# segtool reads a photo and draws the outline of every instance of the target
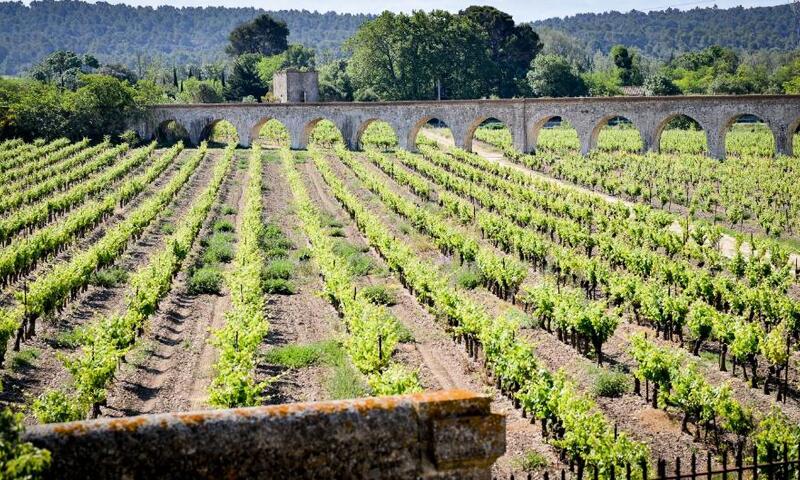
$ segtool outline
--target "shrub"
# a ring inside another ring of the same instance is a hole
[[[346,260],[350,270],[355,276],[363,276],[374,272],[376,268],[374,263],[370,257],[364,254],[365,251],[345,241],[340,241],[335,244],[333,250],[336,255]]]
[[[330,341],[301,345],[294,344],[271,349],[265,353],[264,360],[270,364],[284,366],[290,368],[300,368],[323,363],[333,364],[339,361],[341,353],[339,345],[336,342]]]
[[[194,294],[221,294],[224,279],[222,273],[217,267],[203,267],[193,271],[189,279],[189,291]]]
[[[362,288],[361,293],[364,297],[373,304],[391,306],[397,303],[396,295],[393,290],[383,285],[372,285]]]
[[[332,375],[328,379],[325,386],[329,396],[332,400],[357,398],[364,396],[368,393],[367,388],[360,374],[350,365],[346,363],[334,368]]]
[[[602,370],[597,376],[593,388],[593,392],[595,396],[602,397],[619,397],[628,392],[630,388],[630,380],[628,375],[620,371],[610,371]]]
[[[170,235],[174,233],[176,229],[174,225],[170,222],[166,222],[162,224],[160,228],[160,232],[165,235]]]
[[[280,279],[287,280],[291,278],[294,266],[290,260],[286,259],[277,259],[269,262],[263,272],[263,279]]]
[[[235,207],[226,204],[222,207],[221,212],[224,215],[231,215],[236,214],[237,211]]]
[[[457,284],[461,287],[468,290],[472,290],[478,287],[481,283],[481,277],[479,273],[471,270],[464,270],[458,274],[457,279]]]
[[[234,249],[232,244],[230,235],[222,233],[217,233],[208,238],[206,244],[206,248],[202,256],[202,259],[205,264],[226,263],[231,261],[234,256]]]
[[[530,451],[514,459],[513,463],[514,463],[516,467],[525,472],[533,472],[543,468],[548,465],[547,459],[541,453],[534,451]]]
[[[125,283],[128,279],[128,275],[127,271],[120,267],[111,267],[95,272],[91,278],[91,283],[97,286],[108,288],[112,288]]]
[[[231,221],[222,219],[223,220],[218,220],[214,222],[213,229],[216,232],[234,232],[234,226]]]
[[[404,324],[398,321],[397,320],[395,329],[398,337],[398,342],[403,343],[411,343],[415,341],[414,335],[412,331]]]
[[[266,293],[280,295],[291,295],[295,293],[295,288],[293,284],[288,280],[284,279],[265,279],[263,283],[263,288]]]
[[[11,368],[13,371],[17,371],[23,368],[31,367],[40,354],[40,350],[33,348],[26,348],[16,353],[13,357],[11,361]]]
[[[262,240],[263,249],[267,258],[270,258],[286,256],[288,250],[292,248],[293,246],[291,242],[283,233],[277,225],[269,224],[264,228]]]

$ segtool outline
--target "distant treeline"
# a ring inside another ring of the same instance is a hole
[[[800,11],[788,4],[778,6],[750,8],[737,7],[728,9],[710,8],[697,8],[686,11],[671,9],[649,12],[632,11],[627,13],[611,12],[598,14],[588,13],[562,18],[549,19],[533,23],[534,28],[545,27],[563,31],[585,43],[590,52],[607,52],[615,45],[620,44],[638,49],[644,54],[666,60],[680,53],[702,49],[714,45],[753,52],[761,50],[784,51],[795,50],[800,44]]]
[[[20,2],[0,2],[0,74],[11,75],[19,74],[54,50],[69,50],[81,53],[92,53],[102,62],[124,63],[135,70],[138,64],[148,63],[159,56],[166,65],[203,64],[221,61],[226,58],[224,51],[229,32],[238,24],[256,17],[266,10],[252,8],[198,7],[179,8],[164,6],[156,8],[66,0],[60,1],[32,1],[29,7]],[[312,47],[319,53],[329,51],[336,56],[343,41],[350,37],[370,15],[358,15],[288,10],[269,12],[273,17],[287,22],[290,32],[289,42]]]

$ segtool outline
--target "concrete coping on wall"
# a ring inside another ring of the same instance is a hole
[[[30,428],[26,434],[27,440],[52,452],[53,463],[46,477],[59,479],[100,478],[206,478],[210,479],[271,478],[284,480],[298,478],[436,478],[489,479],[491,465],[505,450],[505,416],[490,411],[491,398],[460,389],[410,395],[181,413],[171,413],[43,425]]]

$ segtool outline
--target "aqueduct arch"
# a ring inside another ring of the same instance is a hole
[[[629,123],[638,132],[642,142],[640,152],[651,150],[653,141],[651,138],[650,142],[645,140],[644,135],[638,123],[633,119],[626,115],[613,113],[602,116],[598,121],[596,121],[589,136],[589,151],[597,149],[601,134],[601,133],[606,127],[610,126],[612,121],[616,121],[618,124],[623,123]],[[585,153],[589,152],[581,152]]]
[[[231,139],[237,143],[241,142],[242,138],[238,131],[240,131],[233,122],[225,118],[217,118],[206,123],[206,125],[201,129],[198,141],[192,143],[198,144],[201,142],[209,140],[214,131],[214,128],[219,125],[226,123],[230,124],[232,130],[231,134],[235,135],[235,139]]]
[[[378,118],[369,118],[360,124],[356,131],[355,142],[355,147],[360,150],[363,149],[363,137],[367,130],[371,126],[377,122],[383,122],[389,125],[392,130],[393,134],[395,135],[395,139],[399,141],[398,130],[397,126],[390,121]]]
[[[175,119],[166,119],[158,124],[151,135],[141,138],[145,138],[156,141],[160,144],[172,144],[182,140],[185,143],[192,143],[188,129]]]
[[[463,143],[458,142],[464,138],[459,136],[453,129],[451,122],[439,116],[433,115],[426,115],[416,121],[406,135],[407,139],[407,144],[410,148],[411,151],[416,150],[416,142],[420,131],[424,126],[433,121],[437,121],[443,123],[451,131],[455,145],[458,147],[462,147]]]
[[[152,138],[159,125],[166,120],[173,120],[187,128],[192,143],[198,143],[205,127],[219,118],[231,121],[238,133],[240,145],[247,146],[252,142],[254,126],[266,118],[276,118],[288,128],[293,148],[305,148],[308,140],[308,126],[320,118],[330,119],[339,129],[348,147],[357,149],[365,126],[375,120],[387,121],[395,130],[400,148],[413,150],[418,129],[431,118],[442,119],[450,128],[457,146],[470,149],[473,131],[485,118],[496,118],[504,122],[512,134],[515,149],[531,152],[536,145],[541,128],[548,119],[557,116],[569,121],[578,133],[582,153],[586,154],[595,146],[601,124],[614,116],[625,117],[634,123],[641,135],[644,150],[657,151],[664,124],[677,113],[694,118],[707,133],[708,155],[722,159],[725,154],[724,139],[730,121],[745,111],[762,118],[774,134],[777,153],[792,153],[793,134],[800,122],[800,96],[776,95],[750,95],[741,96],[610,97],[582,98],[433,101],[405,102],[346,102],[262,104],[172,104],[151,107],[144,116],[130,122],[142,138]]]
[[[488,115],[484,115],[477,118],[468,126],[463,142],[465,150],[472,151],[472,145],[476,130],[487,122],[493,120],[504,125],[504,127],[508,129],[511,135],[513,144],[514,138],[514,133],[509,126],[508,122],[503,119]]]
[[[578,137],[578,143],[581,145],[580,135],[574,127],[574,123],[569,119],[555,113],[551,112],[545,115],[540,116],[532,121],[526,133],[527,137],[526,141],[528,145],[525,152],[535,152],[539,147],[541,131],[550,123],[558,121],[560,125],[567,121],[571,125],[573,125],[573,129]]]
[[[682,112],[677,111],[668,115],[659,123],[655,132],[654,143],[652,151],[657,153],[661,151],[662,137],[667,128],[672,121],[677,119],[684,118],[696,124],[705,134],[708,130],[705,125],[693,117]],[[703,151],[708,152],[708,143],[707,141]]]

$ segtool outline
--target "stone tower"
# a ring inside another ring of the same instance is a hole
[[[275,73],[273,77],[273,93],[277,102],[282,103],[311,103],[319,101],[318,72],[314,71],[302,71],[295,69],[288,69]]]

